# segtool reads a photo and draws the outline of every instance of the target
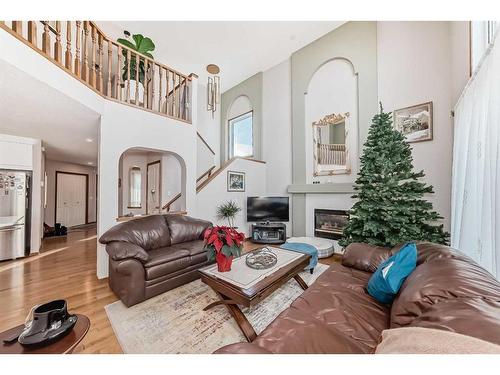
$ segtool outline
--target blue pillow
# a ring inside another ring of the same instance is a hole
[[[379,266],[370,279],[367,286],[368,293],[374,298],[380,302],[387,304],[392,303],[405,279],[411,274],[416,267],[417,251],[415,243],[406,243],[398,252],[383,262]]]

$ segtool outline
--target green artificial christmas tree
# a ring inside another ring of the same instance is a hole
[[[434,210],[431,203],[424,199],[424,194],[433,192],[433,187],[418,180],[425,175],[423,171],[417,173],[413,171],[411,148],[401,133],[392,127],[391,113],[383,113],[382,105],[380,105],[380,114],[374,115],[360,162],[360,170],[354,187],[356,194],[352,197],[357,199],[350,212],[350,219],[344,231],[344,237],[338,242],[344,247],[353,242],[362,242],[375,245],[392,247],[399,243],[413,240],[429,241],[442,244],[448,243],[449,234],[443,230],[443,225],[437,225],[436,221],[443,218]]]

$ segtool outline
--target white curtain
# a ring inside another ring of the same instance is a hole
[[[500,128],[500,47],[497,38],[487,51],[474,75],[469,82],[455,108],[454,142],[452,180],[452,213],[451,244],[471,257],[500,280]]]

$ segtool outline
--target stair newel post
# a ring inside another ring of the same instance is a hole
[[[71,71],[72,69],[72,63],[71,42],[71,21],[67,21],[66,24],[66,42],[65,63],[65,67]]]
[[[110,40],[107,40],[107,45],[108,51],[107,49],[108,57],[108,66],[107,85],[107,96],[110,97],[112,96],[112,84],[111,80],[112,74],[111,75],[112,65],[112,44]]]
[[[61,64],[62,60],[62,54],[61,33],[61,23],[60,21],[56,21],[56,33],[54,47],[54,57],[55,61],[59,64]]]
[[[90,81],[89,80],[89,69],[88,56],[88,52],[87,47],[88,49],[89,29],[89,21],[84,21],[83,28],[83,58],[82,75],[82,79],[86,82]]]
[[[103,46],[103,38],[101,33],[99,31],[98,36],[98,43],[97,64],[97,90],[102,93],[104,92],[103,83],[103,65],[104,61]]]
[[[135,80],[136,84],[135,97],[135,105],[139,105],[139,90],[140,78],[139,74],[140,56],[137,54],[135,54]]]
[[[116,83],[116,97],[118,100],[122,100],[122,86],[121,88],[122,82],[122,49],[120,45],[118,45],[118,50],[117,65],[116,72],[117,76]]]
[[[97,38],[95,25],[91,24],[91,54],[90,75],[90,85],[94,88],[96,88],[97,77],[96,70],[96,62],[97,64],[96,54]]]
[[[161,101],[162,103],[162,86],[163,70],[161,66],[159,66],[159,82],[158,101],[158,112],[162,113]]]
[[[129,49],[127,49],[127,78],[126,99],[127,103],[130,103],[130,78],[131,60],[131,53]]]
[[[42,50],[46,55],[50,56],[50,49],[51,51],[50,44],[50,32],[49,28],[48,21],[43,21],[44,26],[44,30],[42,36]]]
[[[81,38],[81,21],[76,21],[76,32],[75,51],[74,68],[74,72],[77,77],[81,77],[81,58],[80,54]]]
[[[28,40],[33,46],[38,47],[37,44],[37,32],[36,21],[28,21]]]

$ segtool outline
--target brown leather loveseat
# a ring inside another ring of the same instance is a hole
[[[392,249],[361,244],[351,244],[346,250],[341,264],[334,264],[326,271],[299,297],[285,310],[251,343],[237,343],[218,349],[217,353],[373,353],[380,339],[382,331],[389,328],[410,327],[422,327],[451,331],[481,339],[496,344],[500,344],[500,283],[489,273],[469,258],[458,251],[445,246],[428,243],[418,243],[417,248],[418,252],[417,267],[405,281],[392,305],[385,305],[378,302],[364,291],[368,280],[381,262],[399,250],[399,246]]]
[[[109,256],[109,285],[114,292],[126,306],[131,306],[169,290],[192,281],[199,277],[197,270],[208,264],[206,252],[204,248],[203,233],[212,223],[187,216],[166,214],[168,215],[154,215],[132,220],[115,226],[102,235],[99,241],[106,245],[106,250]]]

